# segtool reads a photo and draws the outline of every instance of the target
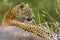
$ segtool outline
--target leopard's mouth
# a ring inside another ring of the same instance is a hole
[[[25,20],[30,21],[33,20],[31,19],[33,18],[29,18]]]
[[[34,20],[35,19],[29,18],[27,19],[23,22],[28,23],[32,24]]]

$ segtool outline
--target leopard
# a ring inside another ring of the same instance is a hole
[[[35,17],[31,8],[28,7],[28,4],[21,3],[21,4],[14,6],[11,10],[7,11],[4,15],[4,18],[2,20],[2,25],[7,26],[5,25],[10,25],[10,23],[8,23],[12,20],[15,20],[21,22],[29,23],[32,24],[34,17]]]
[[[49,40],[53,40],[53,37],[52,36],[48,36],[53,34],[49,34],[51,33],[45,31],[44,29],[39,28],[35,27],[37,26],[32,24],[33,22],[34,17],[35,17],[31,8],[28,7],[28,4],[22,3],[20,4],[15,6],[10,10],[5,13],[3,18],[2,21],[2,28],[5,29],[8,27],[13,26],[15,26],[21,28],[26,31],[29,32],[33,33],[34,35],[38,36],[44,40]],[[52,39],[50,38],[52,37]]]

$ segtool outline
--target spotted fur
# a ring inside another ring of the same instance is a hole
[[[6,12],[2,21],[2,27],[5,28],[9,26],[16,26],[21,28],[26,31],[30,32],[40,37],[45,40],[53,40],[54,36],[53,38],[53,35],[41,28],[37,28],[35,25],[24,23],[27,22],[31,23],[29,21],[34,18],[33,11],[32,13],[31,7],[30,9],[27,5],[26,7],[26,4],[22,3],[24,4],[20,4],[18,5],[13,7],[10,11]],[[27,20],[28,21],[26,21],[26,20]]]

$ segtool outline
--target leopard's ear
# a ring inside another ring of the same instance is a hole
[[[20,4],[20,8],[23,9],[25,5],[23,2]]]
[[[28,7],[28,3],[26,3],[22,2],[20,5],[21,10],[22,9],[26,7]]]
[[[28,3],[24,4],[28,7]]]

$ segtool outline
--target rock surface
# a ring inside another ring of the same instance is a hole
[[[5,29],[0,28],[0,40],[44,40],[40,38],[31,33],[27,33],[29,32],[23,30],[19,28],[14,26],[9,26],[11,27],[8,27]]]

